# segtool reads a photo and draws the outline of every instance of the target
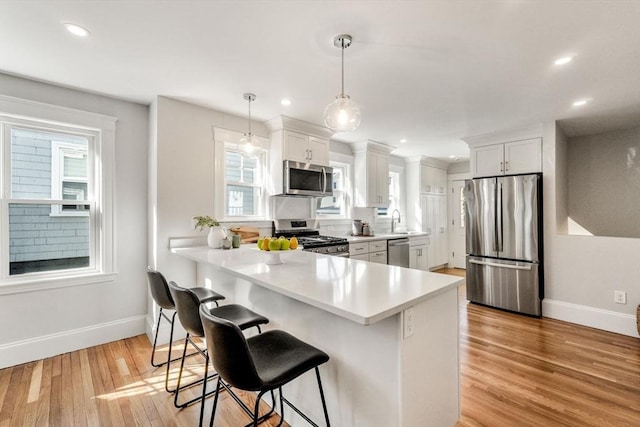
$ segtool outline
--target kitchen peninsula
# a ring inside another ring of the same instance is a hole
[[[457,287],[463,279],[458,277],[301,251],[285,251],[281,253],[282,264],[267,265],[269,254],[247,246],[232,250],[210,249],[206,247],[173,248],[171,252],[196,262],[198,284],[210,287],[226,296],[226,303],[242,304],[268,317],[270,321],[269,328],[283,329],[327,352],[332,359],[320,369],[331,421],[336,426],[400,427],[425,426],[453,426],[459,416],[458,312]],[[315,378],[308,374],[285,387],[285,395],[315,420],[322,420],[322,414]],[[285,412],[285,417],[292,426],[307,425],[291,410]]]

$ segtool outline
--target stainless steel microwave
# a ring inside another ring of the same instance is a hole
[[[331,167],[322,166],[286,160],[283,164],[283,193],[293,195],[301,195],[321,197],[333,195],[333,172]]]

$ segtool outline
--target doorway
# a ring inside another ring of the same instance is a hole
[[[449,182],[450,206],[449,212],[451,212],[449,234],[449,267],[462,269],[466,268],[465,258],[466,254],[465,247],[465,227],[464,190],[465,180],[453,180]]]

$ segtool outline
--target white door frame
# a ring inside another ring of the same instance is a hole
[[[449,223],[448,232],[448,242],[449,254],[448,259],[449,261],[448,265],[453,268],[453,262],[452,251],[454,247],[454,227],[449,226],[452,224],[454,211],[453,203],[458,201],[451,196],[451,189],[454,181],[458,181],[472,178],[470,171],[469,173],[450,174],[447,176],[448,180],[447,186],[448,198],[448,225]]]

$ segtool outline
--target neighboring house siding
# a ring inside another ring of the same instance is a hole
[[[22,268],[18,263],[32,262],[29,270],[37,267],[32,261],[49,261],[48,266],[70,267],[87,265],[89,254],[89,216],[51,216],[52,209],[50,205],[41,205],[12,203],[9,208],[10,263],[12,269]],[[52,169],[51,134],[28,131],[14,130],[12,144],[12,199],[52,199]],[[56,133],[55,141],[77,142],[77,138],[70,136],[66,138]]]

